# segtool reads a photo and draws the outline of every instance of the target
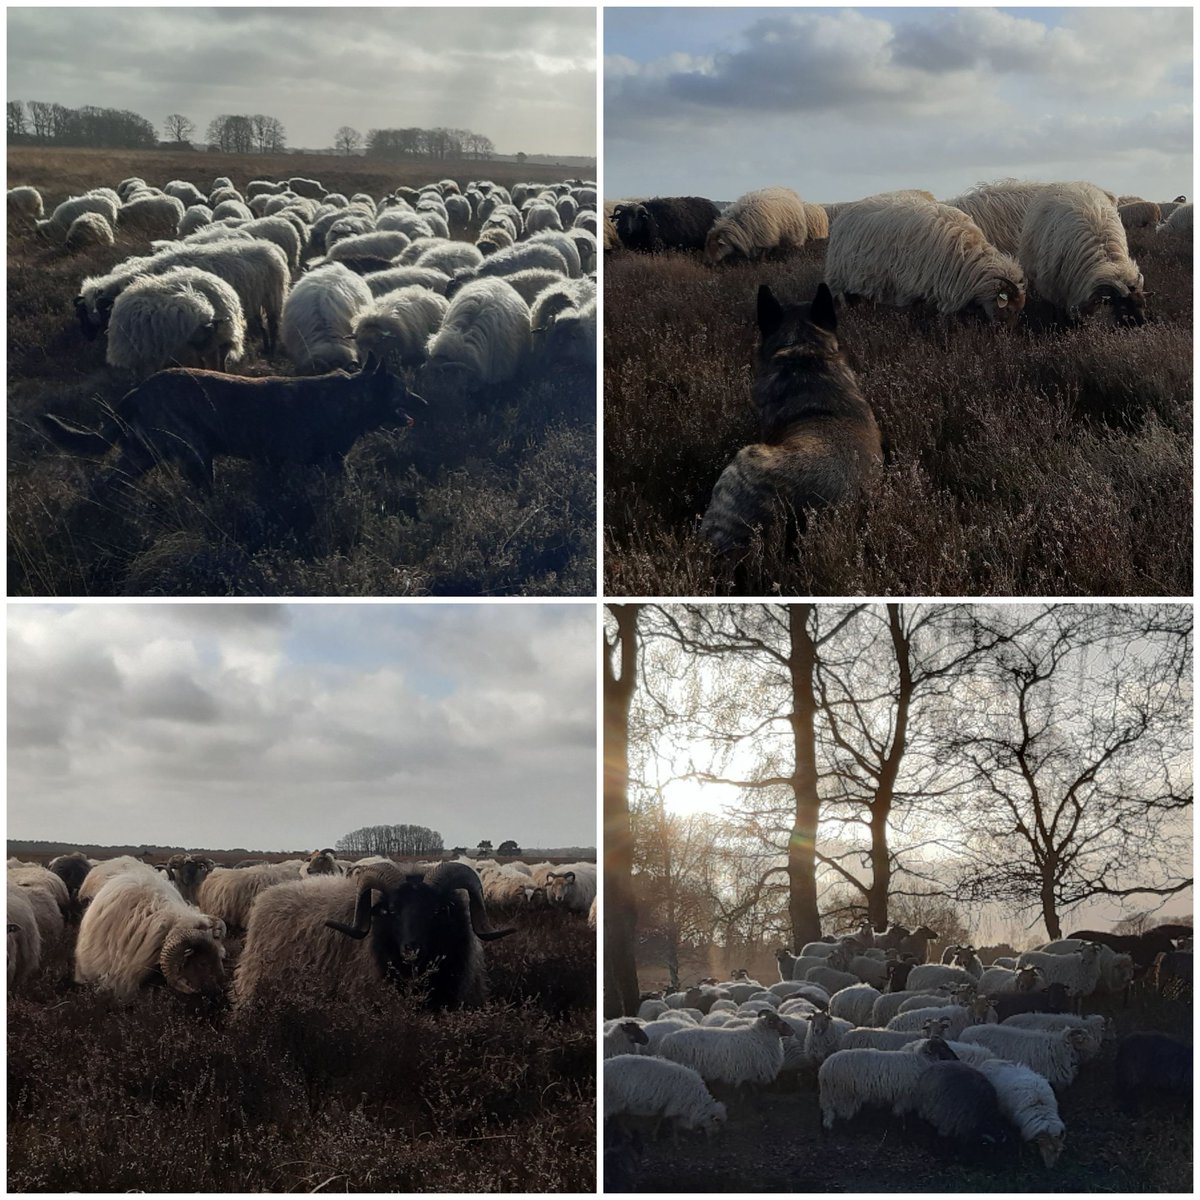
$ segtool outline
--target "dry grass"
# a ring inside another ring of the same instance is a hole
[[[530,375],[478,398],[469,408],[426,409],[413,430],[375,433],[358,441],[340,472],[307,466],[280,470],[222,459],[212,496],[201,496],[166,469],[150,473],[131,496],[99,505],[87,495],[95,464],[67,456],[44,437],[35,418],[47,410],[93,426],[99,405],[116,402],[128,385],[104,364],[104,341],[86,342],[72,313],[79,281],[147,248],[144,242],[120,237],[117,246],[74,256],[43,245],[31,232],[10,227],[8,290],[9,486],[9,595],[592,595],[595,584],[595,387],[592,375],[565,371]],[[9,180],[39,186],[49,207],[77,191],[138,174],[157,184],[179,176],[206,188],[221,173],[243,186],[250,178],[313,174],[332,189],[373,193],[438,178],[559,178],[563,170],[502,164],[378,164],[365,159],[293,156],[273,158],[167,153],[17,150],[9,150]],[[287,358],[252,352],[238,370],[253,375],[296,373]]]
[[[739,447],[757,438],[749,403],[755,291],[765,281],[786,301],[808,300],[822,277],[824,242],[785,262],[712,270],[690,255],[610,255],[605,264],[605,591],[613,595],[783,594],[788,595],[1189,595],[1191,588],[1192,438],[1192,247],[1144,236],[1130,241],[1153,296],[1153,323],[1139,329],[1052,328],[1034,314],[1013,337],[993,329],[864,306],[839,312],[839,333],[880,421],[889,460],[883,486],[863,504],[811,517],[797,544],[784,538],[757,539],[731,590],[696,531],[717,476]]]
[[[528,911],[496,914],[498,921],[520,924],[520,932],[485,948],[493,997],[482,1009],[433,1014],[384,984],[329,1004],[299,985],[236,1018],[161,989],[147,991],[136,1005],[121,1011],[67,982],[67,948],[28,995],[10,998],[8,1014],[8,1191],[87,1192],[439,1191],[482,1192],[593,1191],[595,1175],[595,936],[578,915]]]

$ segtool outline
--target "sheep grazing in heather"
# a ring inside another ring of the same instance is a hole
[[[247,925],[252,904],[259,894],[269,888],[298,878],[302,863],[298,860],[290,860],[282,863],[258,865],[238,870],[233,868],[216,868],[201,884],[198,899],[199,906],[205,911],[223,919],[229,928],[244,929]]]
[[[27,185],[23,185],[8,190],[7,195],[8,217],[10,221],[15,219],[33,226],[42,217],[44,210],[42,197],[38,189]]]
[[[80,214],[70,223],[65,240],[65,246],[68,251],[73,253],[96,246],[113,245],[115,240],[112,227],[101,213],[89,212]]]
[[[772,1011],[763,1011],[750,1026],[729,1028],[719,1027],[701,1027],[679,1030],[664,1038],[658,1049],[659,1056],[692,1068],[708,1083],[718,1082],[734,1086],[771,1083],[783,1068],[784,1050],[780,1040],[794,1036],[794,1029]]]
[[[912,1108],[916,1116],[930,1123],[939,1136],[970,1145],[1000,1145],[1008,1139],[1008,1132],[995,1088],[987,1076],[978,1068],[962,1062],[936,1061],[917,1079],[912,1096]]]
[[[1118,204],[1118,215],[1126,231],[1156,227],[1162,219],[1160,207],[1152,201],[1139,200]]]
[[[1124,1038],[1118,1046],[1114,1069],[1115,1092],[1121,1108],[1128,1113],[1137,1113],[1148,1098],[1192,1098],[1192,1046],[1181,1039],[1157,1032],[1142,1031],[1133,1033]]]
[[[531,349],[534,360],[546,366],[560,367],[575,366],[585,369],[595,369],[597,331],[596,324],[596,291],[589,280],[559,282],[540,292],[531,306]]]
[[[681,1064],[656,1058],[625,1054],[606,1060],[604,1068],[604,1121],[625,1117],[654,1119],[656,1131],[663,1120],[685,1130],[704,1130],[710,1133],[726,1120],[726,1107],[711,1096],[702,1077],[694,1070]]]
[[[1041,182],[1006,179],[977,185],[971,190],[956,197],[946,200],[945,204],[961,210],[969,216],[981,230],[989,243],[1002,253],[1014,257],[1018,256],[1022,226],[1030,203],[1047,185]]]
[[[354,325],[354,338],[360,360],[371,352],[383,360],[394,373],[399,374],[405,367],[418,366],[425,362],[427,345],[431,337],[440,326],[449,304],[441,295],[420,286],[408,286],[384,293],[359,312]]]
[[[7,900],[7,978],[10,991],[27,983],[40,969],[42,957],[42,938],[33,902],[29,891],[9,878]]]
[[[419,387],[432,399],[461,397],[488,386],[511,381],[525,366],[532,345],[529,307],[512,288],[500,279],[480,278],[465,285],[454,295],[440,327],[427,344],[428,361],[422,370]],[[550,247],[545,247],[546,252],[555,253]]]
[[[371,292],[365,281],[341,263],[330,263],[303,276],[291,290],[283,307],[281,323],[281,340],[290,358],[303,370],[314,375],[341,368],[355,368],[358,364],[354,335],[356,322],[372,303]]]
[[[620,242],[626,249],[648,253],[658,253],[670,250],[703,250],[710,230],[721,213],[712,201],[699,197],[656,197],[643,200],[617,204],[611,217]]]
[[[168,366],[191,366],[213,369],[221,369],[217,320],[212,303],[189,279],[167,272],[160,276],[145,276],[135,281],[116,298],[109,321],[106,360],[110,366],[130,370],[138,381]]]
[[[926,303],[945,315],[973,314],[1012,328],[1025,304],[1025,276],[1017,262],[990,245],[977,225],[959,209],[911,196],[885,194],[863,200],[839,218],[830,234],[825,266],[825,280],[836,299],[850,301],[861,298],[900,308]]]
[[[40,941],[40,956],[42,963],[62,940],[66,923],[72,913],[72,901],[66,884],[57,874],[40,865],[25,865],[8,869],[8,883],[24,890],[33,909]]]
[[[117,213],[117,222],[122,231],[132,231],[143,237],[177,237],[179,224],[184,215],[184,204],[173,196],[159,195],[132,199],[121,206]],[[214,220],[220,219],[221,214],[218,208],[214,208]],[[248,219],[251,214],[246,209],[245,215]]]
[[[1156,228],[1156,233],[1170,235],[1190,241],[1192,237],[1192,202],[1187,202],[1172,207],[1170,212]]]
[[[40,236],[58,245],[64,244],[71,225],[77,217],[88,212],[100,213],[112,228],[117,225],[117,216],[120,205],[113,201],[110,195],[88,193],[82,196],[70,198],[57,206],[48,218],[36,222],[35,229]]]
[[[994,1087],[1000,1111],[1017,1131],[1023,1141],[1036,1146],[1045,1167],[1052,1168],[1058,1160],[1064,1147],[1066,1132],[1065,1126],[1059,1115],[1057,1099],[1049,1082],[1040,1074],[1024,1065],[993,1058],[975,1063],[976,1067]]]
[[[966,1043],[982,1045],[998,1057],[1024,1064],[1045,1077],[1054,1086],[1067,1086],[1073,1081],[1078,1070],[1081,1054],[1086,1052],[1091,1037],[1087,1029],[1073,1028],[1047,1031],[1023,1029],[1005,1024],[973,1025],[962,1032],[960,1040]]]
[[[1130,258],[1124,228],[1110,195],[1087,183],[1047,186],[1032,199],[1023,222],[1018,258],[1029,282],[1030,290],[1075,322],[1104,311],[1117,323],[1141,325],[1146,322],[1146,300],[1143,277],[1136,263]]]
[[[617,1055],[638,1053],[638,1047],[649,1043],[649,1039],[640,1022],[633,1020],[607,1022],[602,1036],[603,1056],[606,1060]]]
[[[836,1121],[852,1119],[865,1106],[883,1106],[900,1116],[912,1111],[914,1091],[919,1079],[935,1060],[926,1054],[909,1054],[893,1051],[864,1048],[838,1050],[823,1061],[818,1071],[819,1100],[824,1129],[832,1129]]]
[[[705,256],[712,264],[744,258],[752,261],[768,256],[779,256],[803,247],[808,237],[808,217],[804,202],[791,188],[771,187],[743,195],[722,212],[712,224],[705,242]]]
[[[96,863],[81,852],[75,851],[54,858],[47,864],[48,868],[63,880],[72,901],[77,901],[80,888],[84,880]]]
[[[100,889],[82,918],[75,954],[75,982],[93,985],[123,1004],[133,1000],[143,985],[160,973],[172,989],[186,994],[223,995],[224,985],[225,923],[184,901],[166,877],[143,863],[112,876]]]

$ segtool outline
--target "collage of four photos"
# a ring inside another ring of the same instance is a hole
[[[1193,7],[449,6],[8,7],[7,1169],[9,1193],[1193,1193]]]

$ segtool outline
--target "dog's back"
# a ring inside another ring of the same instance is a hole
[[[718,479],[701,526],[701,533],[721,554],[744,549],[755,526],[767,523],[776,499],[796,510],[829,506],[854,496],[878,470],[883,457],[878,425],[839,346],[832,297],[823,283],[812,303],[782,307],[764,284],[757,299],[760,336],[753,396],[760,423],[762,441],[742,448]]]

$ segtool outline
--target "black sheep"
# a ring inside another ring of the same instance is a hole
[[[1115,1089],[1118,1102],[1126,1113],[1136,1113],[1147,1093],[1171,1096],[1192,1096],[1192,1046],[1180,1039],[1156,1032],[1136,1032],[1123,1039],[1118,1047],[1115,1064]]]
[[[703,250],[708,233],[720,211],[712,201],[698,197],[660,197],[621,205],[616,208],[613,219],[623,246],[631,250],[654,253],[670,250]]]

